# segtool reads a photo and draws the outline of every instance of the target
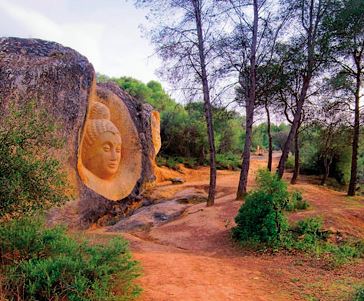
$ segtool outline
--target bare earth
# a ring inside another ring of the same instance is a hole
[[[147,230],[130,233],[111,233],[102,228],[90,230],[87,235],[96,238],[101,235],[121,235],[129,240],[134,257],[142,264],[143,274],[139,281],[144,291],[138,301],[155,301],[190,300],[219,301],[229,300],[254,301],[314,300],[335,301],[350,300],[353,288],[358,284],[364,284],[364,261],[360,260],[339,268],[329,269],[321,261],[303,254],[290,254],[282,252],[273,255],[269,253],[258,254],[246,251],[233,244],[229,237],[230,230],[234,225],[234,218],[242,202],[234,200],[240,172],[228,171],[218,171],[217,197],[215,206],[207,208],[204,203],[190,206],[181,217],[171,222]],[[293,213],[288,217],[293,221],[307,216],[320,215],[325,219],[325,227],[347,235],[364,238],[364,198],[347,198],[345,194],[312,184],[312,179],[302,178],[292,189],[300,190],[311,205],[309,210]],[[183,169],[183,174],[172,171],[163,171],[171,176],[176,176],[186,179],[185,184],[174,185],[162,181],[152,194],[161,198],[171,198],[177,193],[181,195],[188,194],[192,191],[207,191],[209,168],[201,168],[197,170]],[[253,157],[248,187],[253,188],[256,171],[267,164],[265,158]],[[274,161],[276,165],[279,158],[275,157]],[[285,175],[289,180],[290,174]]]

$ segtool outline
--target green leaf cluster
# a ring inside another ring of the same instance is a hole
[[[306,209],[309,207],[309,203],[305,200],[303,198],[302,193],[298,191],[295,191],[290,194],[289,200],[285,209],[287,211],[305,210]]]
[[[0,219],[7,219],[33,213],[39,210],[47,209],[53,206],[60,205],[67,201],[70,197],[68,192],[69,186],[67,182],[66,175],[62,170],[60,163],[56,158],[55,153],[60,151],[63,144],[57,133],[57,129],[56,124],[52,121],[44,110],[36,108],[34,100],[21,106],[11,102],[7,113],[0,123]]]
[[[41,220],[32,218],[24,218],[0,224],[0,256],[1,260],[0,271],[5,276],[1,279],[2,290],[8,300],[46,301],[51,300],[130,300],[139,293],[140,289],[132,282],[139,274],[138,264],[132,260],[127,246],[127,242],[121,239],[114,239],[105,245],[97,244],[91,245],[85,240],[75,239],[68,235],[64,227],[47,228]],[[118,284],[118,296],[114,295],[112,288]]]
[[[268,171],[264,170],[259,170],[257,178],[258,188],[246,196],[245,201],[239,210],[238,214],[235,219],[237,226],[233,230],[232,234],[235,239],[241,242],[249,242],[264,243],[270,245],[275,245],[279,243],[288,229],[288,222],[283,213],[288,201],[288,193],[286,184],[278,178],[277,174],[272,174]]]

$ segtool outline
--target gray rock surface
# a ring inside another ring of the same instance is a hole
[[[138,209],[132,216],[121,219],[119,222],[109,228],[109,231],[128,231],[147,230],[154,226],[162,224],[174,220],[182,215],[189,205],[185,204],[182,204],[177,201],[167,201],[149,206]]]

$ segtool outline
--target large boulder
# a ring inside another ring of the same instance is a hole
[[[21,105],[31,100],[36,102],[36,106],[45,110],[59,126],[59,135],[65,139],[64,156],[59,156],[74,188],[77,222],[78,226],[85,227],[107,214],[127,215],[142,204],[141,194],[144,188],[154,182],[154,159],[158,148],[152,144],[156,139],[156,114],[151,106],[137,101],[113,83],[96,85],[95,71],[87,59],[74,50],[56,43],[36,39],[0,38],[0,113],[6,114],[9,104],[15,102]],[[55,214],[62,220],[62,211]]]

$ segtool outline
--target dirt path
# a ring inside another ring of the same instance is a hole
[[[340,301],[348,300],[352,284],[364,280],[364,262],[334,270],[327,270],[303,255],[280,254],[276,255],[248,253],[237,247],[230,240],[229,233],[241,203],[234,200],[238,180],[239,172],[227,171],[218,171],[217,197],[215,206],[207,208],[204,204],[198,204],[188,208],[184,215],[176,220],[153,228],[148,231],[122,234],[130,243],[134,257],[142,263],[143,275],[139,281],[144,291],[139,301],[199,300],[214,301],[234,300],[249,301],[321,300]],[[306,181],[301,181],[294,188],[301,191],[311,205],[311,210],[292,214],[289,219],[294,220],[310,215],[322,215],[328,226],[349,234],[364,238],[364,202],[358,199],[348,199],[344,194],[310,184]],[[186,183],[177,186],[163,183],[158,187],[155,193],[165,198],[179,192],[194,189],[206,190],[208,181],[208,170],[203,168],[196,171],[185,172]],[[265,160],[257,156],[253,161],[248,186],[253,187],[256,171],[265,165]],[[95,233],[102,233],[104,229],[97,229]],[[313,299],[318,295],[320,299]]]

